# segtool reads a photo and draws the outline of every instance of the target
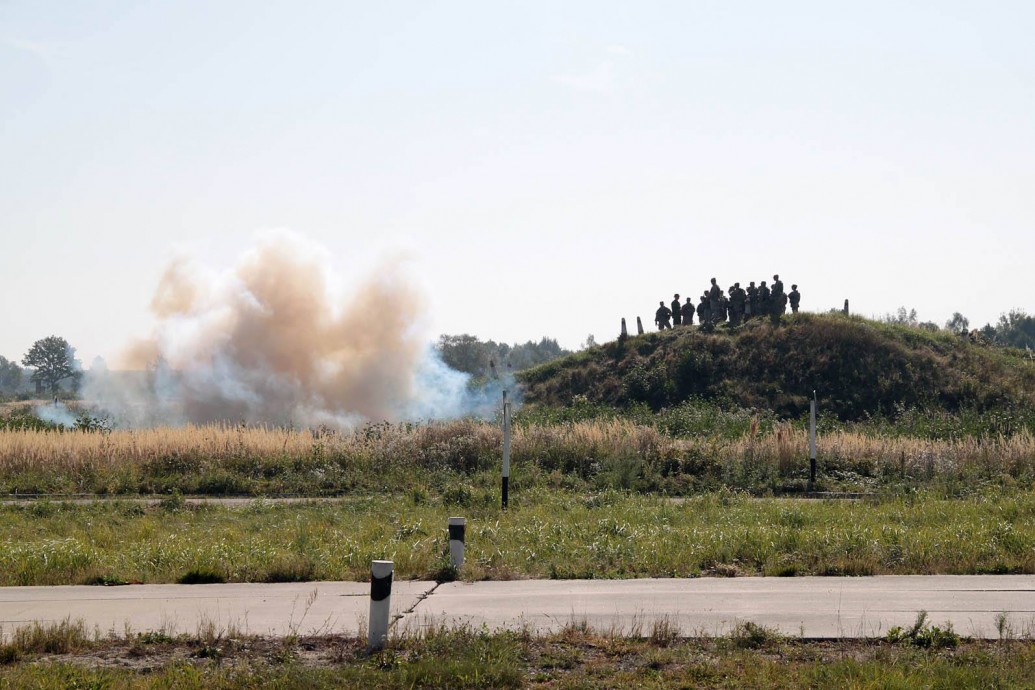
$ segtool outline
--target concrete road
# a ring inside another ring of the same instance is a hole
[[[399,623],[406,629],[432,622],[515,629],[526,625],[537,631],[555,631],[571,623],[585,623],[598,630],[648,635],[659,620],[674,625],[682,635],[720,635],[728,633],[738,622],[749,621],[779,630],[785,634],[813,638],[856,638],[882,636],[893,626],[910,626],[922,609],[928,612],[930,623],[943,626],[950,621],[959,634],[992,639],[998,637],[996,615],[1005,612],[1015,632],[1035,633],[1035,576],[882,576],[851,578],[830,577],[657,579],[578,581],[535,581],[456,583],[444,584]]]
[[[1015,633],[1035,634],[1035,576],[882,576],[861,578],[807,577],[794,578],[670,579],[448,583],[397,581],[393,587],[392,612],[399,617],[395,630],[416,631],[431,624],[487,626],[491,629],[527,627],[537,632],[556,631],[571,623],[586,624],[599,631],[647,635],[659,621],[674,625],[682,635],[722,635],[741,621],[750,621],[791,635],[812,638],[853,638],[881,636],[892,626],[909,626],[924,609],[933,625],[952,623],[959,634],[993,639],[998,636],[996,616],[1004,612]],[[364,632],[369,608],[369,584],[317,582],[282,584],[151,585],[0,588],[0,623],[5,634],[34,621],[84,620],[90,629],[177,632],[194,633],[208,625],[264,635]]]
[[[134,632],[163,631],[171,635],[179,633],[194,634],[212,625],[216,631],[236,630],[244,633],[275,636],[366,632],[370,601],[370,583],[348,582],[310,582],[278,584],[134,585],[110,587],[96,586],[0,587],[0,625],[6,638],[15,629],[37,621],[44,623],[83,619],[91,633],[97,627],[104,633],[112,631],[120,635],[128,629]],[[401,616],[436,586],[434,582],[400,581],[393,585],[392,616]]]

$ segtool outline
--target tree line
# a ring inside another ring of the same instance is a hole
[[[1001,346],[1035,350],[1035,317],[1020,309],[1013,309],[1007,313],[1002,314],[995,324],[988,323],[976,331],[992,343]],[[883,315],[880,320],[886,323],[909,326],[934,331],[939,330],[939,326],[933,322],[919,320],[916,309],[909,309],[900,306],[897,312]],[[959,312],[955,312],[945,324],[944,329],[957,334],[971,333],[969,319]]]
[[[526,369],[572,353],[560,346],[556,339],[545,337],[536,342],[530,340],[523,344],[498,343],[492,340],[482,341],[476,337],[468,334],[440,336],[435,348],[443,362],[452,369],[470,374],[475,377],[493,377],[493,364],[497,367],[497,374]]]

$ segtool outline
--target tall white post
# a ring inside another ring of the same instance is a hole
[[[371,651],[383,649],[387,639],[390,616],[391,591],[394,565],[392,561],[380,560],[372,561],[371,574],[370,608],[368,632],[368,648]]]
[[[511,429],[510,418],[510,405],[507,399],[507,391],[503,391],[503,449],[502,472],[502,506],[505,510],[508,506],[508,492],[509,488],[510,466]]]
[[[810,403],[810,424],[809,433],[810,455],[810,484],[814,484],[816,479],[816,409],[817,405],[816,396],[814,390],[814,396]]]
[[[466,521],[464,517],[448,517],[448,524],[450,563],[453,568],[459,569],[464,564],[465,548],[465,529]]]

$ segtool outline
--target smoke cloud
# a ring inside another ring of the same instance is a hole
[[[425,302],[396,264],[386,264],[347,298],[334,293],[337,281],[326,250],[293,233],[267,235],[241,257],[234,269],[216,272],[188,258],[175,259],[166,269],[150,305],[157,323],[152,336],[130,347],[117,368],[138,371],[103,372],[87,377],[84,392],[121,425],[232,422],[347,428],[366,421],[441,418],[491,411],[492,402],[472,397],[467,388],[468,377],[445,366],[437,356],[425,331]]]

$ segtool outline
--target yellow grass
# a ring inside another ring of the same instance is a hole
[[[839,432],[817,436],[817,456],[820,461],[870,470],[872,474],[900,471],[914,476],[921,475],[952,474],[979,469],[1016,476],[1035,467],[1035,437],[1026,432],[992,439],[968,438],[945,441],[897,437],[877,437],[849,432]],[[788,426],[780,426],[771,434],[754,439],[745,436],[729,445],[723,453],[729,458],[753,458],[755,462],[776,463],[783,469],[788,465],[790,457],[808,458],[808,435],[806,430],[793,430]]]
[[[213,459],[245,454],[261,456],[308,453],[314,441],[313,432],[256,427],[246,429],[222,426],[186,426],[133,430],[120,430],[107,433],[86,433],[51,431],[0,431],[0,471],[6,472],[37,468],[76,470],[87,467],[106,468],[139,464],[161,457],[181,457],[185,459]]]
[[[90,433],[46,431],[0,431],[0,472],[9,473],[37,469],[75,472],[109,470],[170,459],[185,463],[247,458],[295,458],[320,453],[346,457],[375,454],[401,464],[448,450],[452,457],[500,455],[501,431],[494,425],[470,421],[408,426],[375,426],[347,434],[259,427],[191,426]],[[532,461],[561,455],[589,460],[617,455],[642,457],[646,460],[702,454],[718,462],[747,462],[773,465],[784,475],[808,457],[807,432],[779,424],[771,433],[728,441],[668,438],[653,428],[618,419],[516,429],[513,444],[515,461]],[[841,431],[818,437],[819,460],[866,470],[872,473],[903,472],[917,476],[981,469],[1017,475],[1035,468],[1035,438],[1027,433],[993,439],[964,438],[948,442],[896,437],[876,437]]]

